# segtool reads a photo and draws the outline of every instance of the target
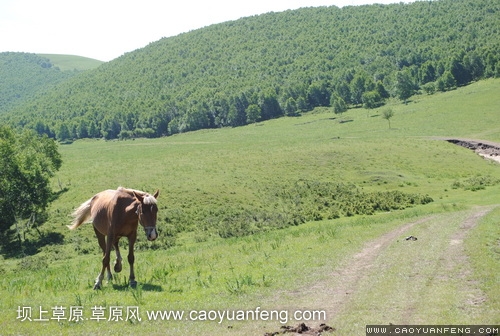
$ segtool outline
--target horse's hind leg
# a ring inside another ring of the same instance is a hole
[[[115,272],[117,273],[121,272],[122,268],[122,259],[119,248],[119,241],[115,241],[114,246],[117,258],[115,262],[114,269]]]
[[[111,247],[111,243],[108,236],[108,243],[107,245],[105,236],[101,233],[94,227],[94,231],[95,231],[98,242],[103,252],[102,268],[101,271],[96,279],[95,286],[94,284],[94,289],[100,289],[104,276],[105,268],[107,271],[109,281],[112,277],[109,263]]]
[[[129,283],[130,287],[135,288],[136,288],[137,284],[137,281],[135,280],[134,265],[135,260],[134,251],[134,246],[137,236],[136,237],[137,232],[135,232],[128,237],[129,243],[129,247],[128,260],[130,267],[130,272]]]

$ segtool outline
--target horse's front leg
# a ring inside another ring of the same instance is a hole
[[[135,288],[137,285],[137,281],[135,280],[134,265],[135,260],[134,251],[134,245],[137,237],[137,233],[135,232],[128,237],[129,243],[129,247],[128,260],[130,267],[130,272],[129,283],[130,287]]]
[[[94,289],[100,289],[102,284],[102,281],[104,277],[104,273],[106,269],[108,272],[108,278],[111,274],[110,269],[110,257],[112,246],[113,246],[114,238],[111,234],[108,234],[108,236],[106,242],[106,247],[104,253],[104,255],[102,261],[102,268],[96,280],[94,287]]]

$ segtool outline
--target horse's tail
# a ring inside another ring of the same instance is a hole
[[[94,197],[81,204],[72,214],[72,217],[74,217],[72,224],[67,226],[70,230],[73,230],[77,228],[83,223],[89,219],[91,215],[91,207]]]

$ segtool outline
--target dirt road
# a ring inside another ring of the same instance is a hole
[[[364,335],[364,327],[368,324],[473,324],[482,323],[474,318],[480,314],[486,299],[473,277],[463,243],[467,235],[493,207],[480,207],[472,210],[435,215],[412,221],[369,242],[356,254],[347,260],[326,279],[305,287],[293,293],[295,305],[303,309],[322,309],[327,312],[325,321],[316,321],[310,324],[325,323],[337,329],[331,335]],[[410,236],[417,238],[406,240]]]

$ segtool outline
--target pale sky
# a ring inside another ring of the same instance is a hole
[[[0,0],[0,52],[9,51],[35,53],[79,55],[105,61],[109,61],[125,53],[145,46],[162,38],[176,35],[213,24],[272,11],[277,12],[305,7],[329,6],[334,5],[338,7],[375,3],[385,4],[399,2],[394,0],[254,0],[240,1],[218,0],[94,0]]]

